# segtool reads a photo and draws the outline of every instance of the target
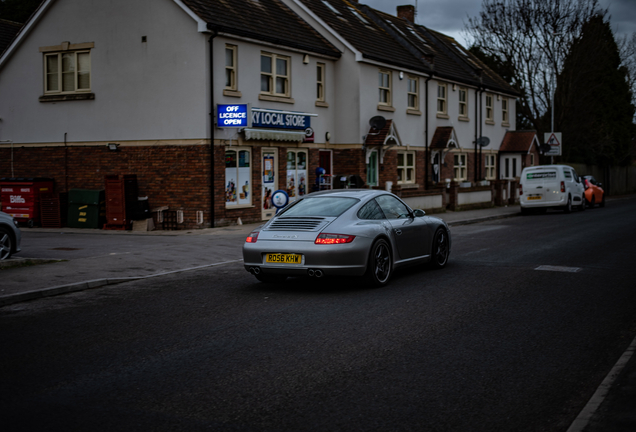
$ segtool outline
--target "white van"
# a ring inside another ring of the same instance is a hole
[[[542,209],[553,208],[562,209],[567,213],[571,212],[573,205],[585,211],[585,189],[582,181],[572,167],[564,165],[544,165],[524,168],[521,175],[519,189],[521,212],[526,215],[532,209]]]

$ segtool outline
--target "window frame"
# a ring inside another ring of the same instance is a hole
[[[379,94],[378,105],[392,107],[392,71],[384,69],[379,69],[378,72],[379,84],[378,82]],[[384,74],[387,78],[387,82],[388,86],[383,86],[384,82],[382,78]],[[386,101],[382,101],[383,91],[386,97]]]
[[[326,102],[325,92],[326,70],[326,64],[318,62],[316,65],[317,76],[316,91],[317,91],[316,98],[316,102]]]
[[[453,159],[454,163],[453,168],[454,181],[467,181],[467,153],[453,153]],[[457,163],[459,159],[459,164]]]
[[[438,115],[447,115],[448,109],[447,101],[448,95],[448,87],[446,83],[441,83],[437,82],[437,104],[436,111]],[[443,90],[443,96],[440,96],[440,90]],[[439,108],[441,104],[441,109]]]
[[[253,206],[253,195],[254,188],[252,176],[253,160],[252,161],[253,156],[252,147],[225,146],[225,157],[227,158],[227,153],[231,151],[236,152],[236,167],[227,167],[227,159],[226,160],[225,173],[224,171],[225,207],[228,209],[251,207]],[[229,182],[228,175],[228,169],[235,169],[235,181],[235,201],[228,201],[228,186]],[[240,202],[240,192],[238,192],[239,184],[239,178],[247,179],[248,185],[248,195],[247,202]],[[240,152],[247,152],[248,156],[248,167],[240,167]],[[249,170],[249,171],[241,176],[239,170],[241,168]]]
[[[458,92],[459,107],[458,105],[459,113],[459,117],[464,119],[468,118],[468,103],[469,105],[468,96],[468,89],[465,87],[459,87]],[[464,94],[464,99],[462,102],[462,94]]]
[[[261,85],[260,94],[269,96],[289,98],[291,97],[291,57],[268,52],[262,51],[260,55],[261,63],[260,78],[261,76]],[[264,72],[262,66],[262,60],[264,56],[270,59],[271,72]],[[279,73],[277,64],[279,59],[286,61],[286,67],[285,74]],[[281,93],[277,92],[277,79],[284,79],[285,92]],[[267,77],[269,89],[269,91],[263,90],[262,85],[263,76]]]
[[[419,110],[419,81],[418,77],[409,75],[407,78],[407,108],[411,110]],[[414,90],[412,92],[411,83],[414,83]],[[411,105],[411,99],[415,102]]]
[[[397,173],[398,179],[397,184],[416,184],[416,151],[397,151]],[[412,172],[411,180],[408,180],[408,173],[410,169]],[[407,163],[410,155],[412,158],[412,164]],[[400,179],[400,173],[401,169],[404,174],[401,181]],[[400,156],[402,156],[402,162],[400,165]]]
[[[509,99],[504,97],[503,96],[501,100],[502,112],[502,124],[505,125],[509,125]]]
[[[492,94],[486,94],[485,97],[485,102],[486,114],[485,119],[487,123],[494,123],[494,108],[493,104],[494,98]]]
[[[225,54],[226,52],[225,63],[226,83],[224,87],[225,90],[236,91],[238,90],[238,45],[225,44]],[[232,52],[232,65],[230,66],[227,65],[227,54],[228,50]],[[230,86],[227,85],[228,71],[230,74]]]
[[[490,180],[492,179],[496,179],[496,159],[497,159],[495,154],[486,154],[485,157],[485,163],[486,179]]]
[[[43,87],[45,96],[52,95],[86,94],[91,92],[92,86],[92,68],[91,49],[74,49],[62,49],[43,52]],[[64,90],[64,55],[73,55],[73,90]],[[83,72],[79,69],[78,54],[88,54],[88,88],[78,88],[79,84],[79,75]],[[57,58],[56,72],[57,78],[57,89],[53,90],[49,89],[49,65],[48,58]]]

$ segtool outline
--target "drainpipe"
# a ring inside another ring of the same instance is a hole
[[[428,128],[429,122],[428,116],[429,116],[429,82],[433,77],[429,75],[425,82],[425,176],[424,189],[428,191],[428,184],[429,172],[428,168],[430,163],[429,148],[429,132]]]
[[[213,40],[218,34],[216,30],[211,29],[211,35],[209,39],[209,49],[210,87],[210,155],[210,218],[211,228],[215,227],[215,168],[214,145],[215,117],[214,92],[214,62],[213,57],[214,53],[213,44]]]
[[[477,181],[477,156],[478,136],[479,119],[478,112],[478,107],[480,99],[478,101],[478,94],[480,89],[478,87],[475,91],[475,149],[474,172],[474,176],[475,184]]]
[[[480,117],[479,127],[479,139],[481,140],[483,136],[483,122],[482,120],[483,112],[482,97],[484,90],[483,86],[480,89],[479,102],[480,110],[479,119]],[[482,156],[481,146],[479,146],[479,176],[481,177],[482,164],[481,163],[481,154]]]
[[[64,133],[64,138],[65,158],[65,192],[69,193],[68,192],[68,156],[67,137],[67,133]]]

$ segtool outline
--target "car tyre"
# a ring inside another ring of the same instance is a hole
[[[522,207],[521,208],[521,215],[525,216],[530,215],[530,209]]]
[[[13,240],[10,232],[5,228],[0,228],[0,260],[4,260],[10,258],[13,248]]]
[[[605,197],[604,193],[603,193],[601,202],[599,206],[601,207],[605,207]]]
[[[582,198],[581,205],[579,206],[579,210],[581,211],[585,211],[586,209],[586,200],[584,195],[580,198]]]
[[[572,205],[571,196],[568,196],[568,199],[566,204],[564,207],[564,212],[567,213],[571,213],[572,209]]]
[[[595,197],[593,194],[591,201],[589,205],[589,206],[592,210],[595,206]]]
[[[448,261],[449,253],[449,241],[447,232],[441,228],[436,231],[434,238],[431,253],[431,267],[434,269],[441,269],[445,267]]]
[[[264,274],[260,273],[260,274],[254,276],[261,282],[266,283],[280,283],[284,282],[287,278],[287,276],[281,275],[276,275]]]
[[[377,287],[386,286],[392,273],[392,260],[390,247],[386,240],[382,239],[379,239],[372,245],[368,260],[366,278],[367,282]]]

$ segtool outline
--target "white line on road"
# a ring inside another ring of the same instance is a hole
[[[582,268],[572,267],[556,266],[546,265],[542,265],[534,269],[536,270],[547,271],[567,272],[574,273],[579,272]]]

